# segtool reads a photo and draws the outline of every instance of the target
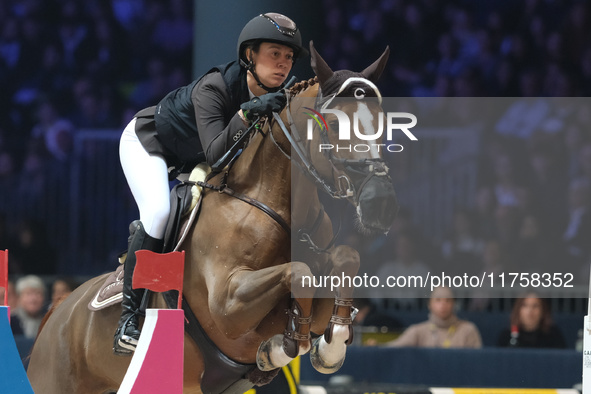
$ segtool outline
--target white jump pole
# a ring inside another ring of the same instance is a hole
[[[587,314],[584,318],[584,327],[583,338],[584,342],[583,351],[583,367],[582,390],[582,394],[591,394],[591,270],[590,272],[589,293],[588,306],[588,310]]]

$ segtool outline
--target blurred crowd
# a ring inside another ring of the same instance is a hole
[[[348,240],[361,249],[366,270],[383,278],[389,275],[420,275],[439,270],[473,273],[530,272],[571,272],[574,283],[587,285],[591,260],[591,128],[591,108],[580,98],[591,95],[591,45],[585,38],[591,35],[591,11],[589,3],[584,1],[533,0],[505,1],[370,0],[350,1],[323,0],[327,33],[321,41],[323,57],[335,68],[362,69],[388,45],[393,52],[379,86],[386,97],[495,97],[506,106],[493,123],[485,126],[479,151],[477,189],[471,204],[456,206],[450,227],[445,234],[434,239],[426,234],[428,223],[420,223],[408,207],[402,206],[399,216],[385,241],[376,243],[354,234]],[[486,117],[488,108],[474,108],[475,100],[460,102],[464,109],[472,110],[471,118]],[[391,166],[396,171],[403,166],[398,164]],[[473,308],[487,308],[476,303]],[[501,97],[516,97],[504,101]]]
[[[72,133],[81,128],[117,128],[126,123],[135,111],[156,102],[169,91],[189,81],[192,38],[192,4],[186,1],[140,0],[89,1],[69,0],[7,0],[0,3],[0,101],[3,115],[0,119],[0,176],[5,177],[12,172],[23,171],[35,161],[47,159],[66,160],[71,148]]]
[[[6,295],[6,306],[10,307],[10,324],[12,332],[16,336],[23,336],[29,339],[35,339],[43,319],[47,311],[61,303],[78,287],[78,283],[75,279],[68,277],[56,277],[50,282],[37,275],[26,275],[21,277],[15,282],[9,279],[7,288],[0,287],[0,305],[4,305],[4,300]]]
[[[55,244],[48,245],[47,225],[28,215],[34,205],[42,201],[49,187],[67,189],[73,138],[77,131],[83,129],[123,129],[136,111],[157,102],[169,91],[190,81],[193,34],[192,3],[184,0],[83,0],[8,0],[0,2],[0,185],[4,195],[0,205],[0,247],[11,249],[11,271],[20,274],[56,274]],[[7,213],[19,208],[23,209],[21,222],[6,223]]]
[[[545,348],[564,349],[575,343],[575,350],[582,351],[582,337],[580,328],[578,335],[563,322],[565,332],[560,328],[561,322],[555,321],[548,300],[539,296],[535,291],[528,291],[520,294],[513,302],[512,309],[504,315],[496,315],[492,318],[499,320],[497,330],[490,331],[491,320],[480,320],[475,322],[459,317],[457,313],[463,313],[450,287],[437,287],[431,292],[427,306],[427,319],[416,323],[405,324],[397,320],[396,316],[404,318],[404,313],[388,314],[378,311],[374,300],[359,298],[354,301],[354,305],[360,309],[354,323],[354,329],[358,332],[357,344],[373,346],[380,344],[391,347],[458,348],[477,349],[487,346],[518,348]]]
[[[380,53],[388,44],[392,51],[387,78],[382,84],[383,96],[435,96],[439,97],[514,96],[532,97],[539,96],[567,97],[572,96],[588,96],[591,92],[591,48],[586,38],[591,32],[589,3],[578,0],[509,0],[487,1],[458,0],[448,1],[426,0],[407,1],[401,0],[324,0],[322,10],[326,16],[325,23],[326,34],[321,37],[323,57],[336,69],[361,69],[367,65],[367,58]]]

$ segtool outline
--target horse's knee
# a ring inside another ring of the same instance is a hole
[[[358,252],[354,249],[345,245],[341,245],[334,248],[331,253],[331,260],[333,264],[335,271],[340,272],[348,273],[350,275],[355,275],[358,271],[360,267],[360,256]]]
[[[312,275],[310,267],[306,264],[302,262],[290,262],[289,265],[288,275],[290,280],[301,280],[302,278],[306,278]]]
[[[300,298],[312,297],[314,292],[314,288],[312,284],[314,280],[312,272],[309,266],[302,262],[291,262],[286,276],[284,278],[287,282],[286,284],[296,297]]]

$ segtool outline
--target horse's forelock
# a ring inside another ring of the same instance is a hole
[[[346,70],[340,70],[335,72],[328,80],[321,84],[321,88],[324,96],[329,96],[338,93],[342,85],[350,78],[364,78],[362,74]]]

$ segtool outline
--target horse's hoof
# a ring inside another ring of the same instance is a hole
[[[319,352],[320,342],[323,338],[321,336],[314,341],[310,354],[310,361],[314,369],[321,373],[326,374],[331,374],[337,372],[343,365],[345,358],[344,354],[336,363],[331,364],[327,362],[321,356]]]
[[[257,356],[256,360],[257,366],[261,371],[269,371],[275,369],[273,364],[271,358],[272,347],[271,340],[268,340],[261,343],[257,352]]]
[[[257,360],[256,360],[258,368],[263,371],[269,371],[286,365],[294,358],[287,356],[282,346],[283,336],[284,335],[278,334],[261,343],[257,352]]]

